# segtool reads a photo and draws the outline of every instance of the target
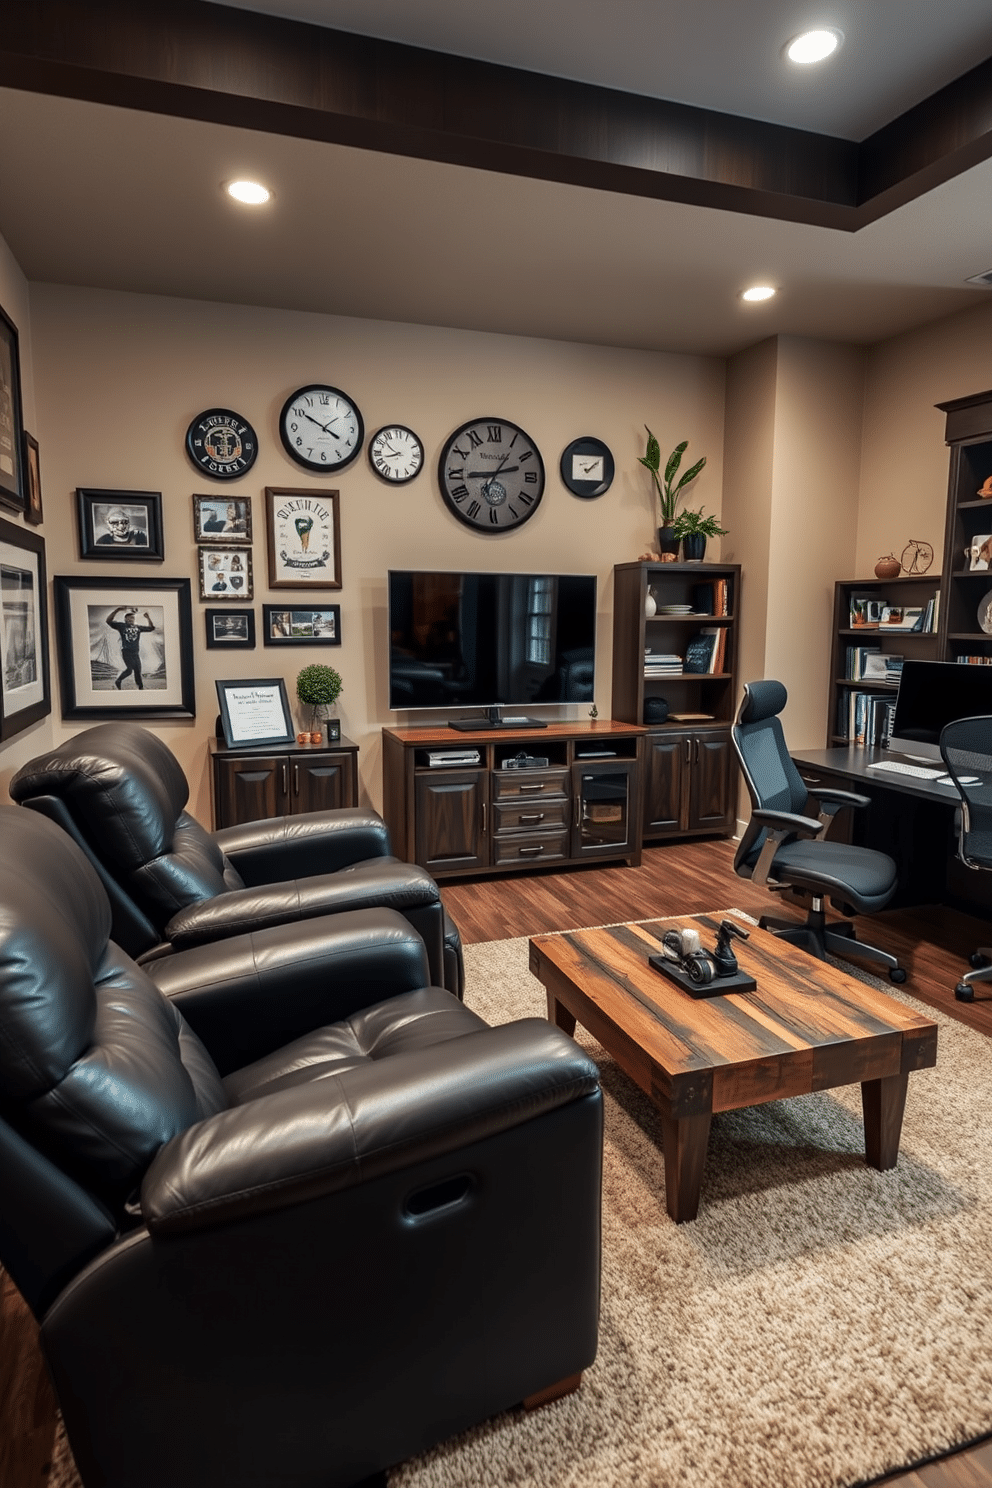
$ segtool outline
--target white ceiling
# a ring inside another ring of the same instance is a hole
[[[859,140],[992,54],[992,4],[985,0],[724,0],[457,0],[219,0],[226,5],[306,21],[446,52]],[[780,50],[793,36],[814,26],[833,26],[845,33],[843,48],[822,67],[797,68],[784,62]]]

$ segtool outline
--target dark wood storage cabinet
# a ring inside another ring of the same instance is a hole
[[[256,820],[356,805],[358,792],[357,771],[358,745],[343,737],[324,747],[289,745],[273,747],[228,749],[221,741],[211,741],[211,778],[214,824],[217,829]]]
[[[734,818],[730,793],[733,753],[729,729],[689,732],[656,730],[649,733],[646,743],[644,830],[646,836],[665,834],[715,833],[728,834],[733,830]]]
[[[427,868],[437,878],[520,870],[547,864],[564,868],[584,860],[623,860],[635,866],[640,860],[642,749],[645,730],[624,723],[551,723],[546,729],[521,731],[505,730],[465,733],[442,726],[383,730],[383,782],[384,812],[396,854]],[[479,765],[431,767],[429,755],[468,748],[479,750]],[[521,753],[547,758],[547,765],[536,768],[507,768],[503,762]]]

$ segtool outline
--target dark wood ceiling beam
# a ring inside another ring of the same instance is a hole
[[[831,137],[462,58],[193,0],[6,0],[0,38],[0,85],[605,190],[848,230],[858,227],[992,153],[992,63],[978,69],[860,145]]]

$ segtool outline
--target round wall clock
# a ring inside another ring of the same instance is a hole
[[[542,457],[532,439],[516,425],[505,420],[490,417],[473,420],[461,426],[446,440],[439,462],[439,484],[444,500],[457,518],[480,533],[492,535],[518,527],[528,520],[538,508],[544,491],[545,475]]]
[[[343,469],[359,454],[364,438],[364,425],[359,409],[352,399],[339,389],[325,385],[311,385],[298,389],[287,400],[280,413],[279,428],[283,445],[291,458],[306,469],[322,473]]]
[[[193,463],[206,475],[217,480],[229,480],[238,478],[247,472],[255,462],[258,450],[257,436],[251,425],[238,414],[230,410],[217,408],[208,410],[194,418],[186,433],[186,450]]]
[[[382,479],[392,484],[404,484],[414,479],[423,468],[424,456],[423,446],[417,435],[407,427],[396,425],[381,428],[369,441],[368,454],[372,468]]]
[[[560,461],[560,472],[562,480],[570,492],[579,498],[593,498],[601,496],[608,490],[614,478],[615,468],[612,453],[604,442],[594,437],[583,437],[573,441],[564,449]]]

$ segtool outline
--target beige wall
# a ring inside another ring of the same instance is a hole
[[[390,566],[595,572],[600,582],[596,701],[602,716],[609,713],[613,564],[635,558],[650,545],[657,522],[646,473],[637,463],[648,422],[666,449],[687,437],[692,455],[707,454],[709,463],[693,489],[692,505],[721,511],[724,365],[719,359],[649,353],[347,318],[38,285],[31,292],[50,574],[128,575],[126,565],[78,560],[73,501],[76,486],[163,490],[166,560],[160,569],[136,564],[130,572],[193,576],[191,493],[251,495],[255,522],[255,606],[260,632],[261,603],[286,597],[267,592],[262,493],[265,485],[341,489],[343,589],[327,598],[342,605],[341,649],[264,650],[236,653],[204,650],[202,608],[194,594],[198,718],[193,723],[156,725],[190,774],[195,814],[209,820],[206,742],[216,718],[215,677],[285,674],[290,688],[301,665],[328,659],[344,676],[341,710],[344,731],[359,743],[362,787],[376,805],[381,801],[379,728],[391,722],[420,721],[389,713],[386,703],[385,575]],[[480,537],[453,519],[439,499],[435,469],[442,442],[458,424],[488,413],[515,420],[536,439],[546,462],[546,495],[536,515],[518,533]],[[390,490],[371,473],[364,456],[332,481],[323,482],[291,464],[278,441],[277,416],[290,391],[311,381],[327,381],[348,391],[361,407],[368,434],[390,420],[408,423],[426,444],[427,470],[412,485]],[[260,436],[260,456],[249,475],[228,485],[198,477],[182,450],[186,427],[197,411],[213,406],[231,407],[248,417]],[[598,501],[578,501],[561,484],[556,465],[563,446],[582,434],[595,434],[609,443],[618,464],[614,486]],[[60,723],[56,701],[54,736],[64,738],[82,726]],[[584,706],[562,707],[564,717],[584,717]]]

